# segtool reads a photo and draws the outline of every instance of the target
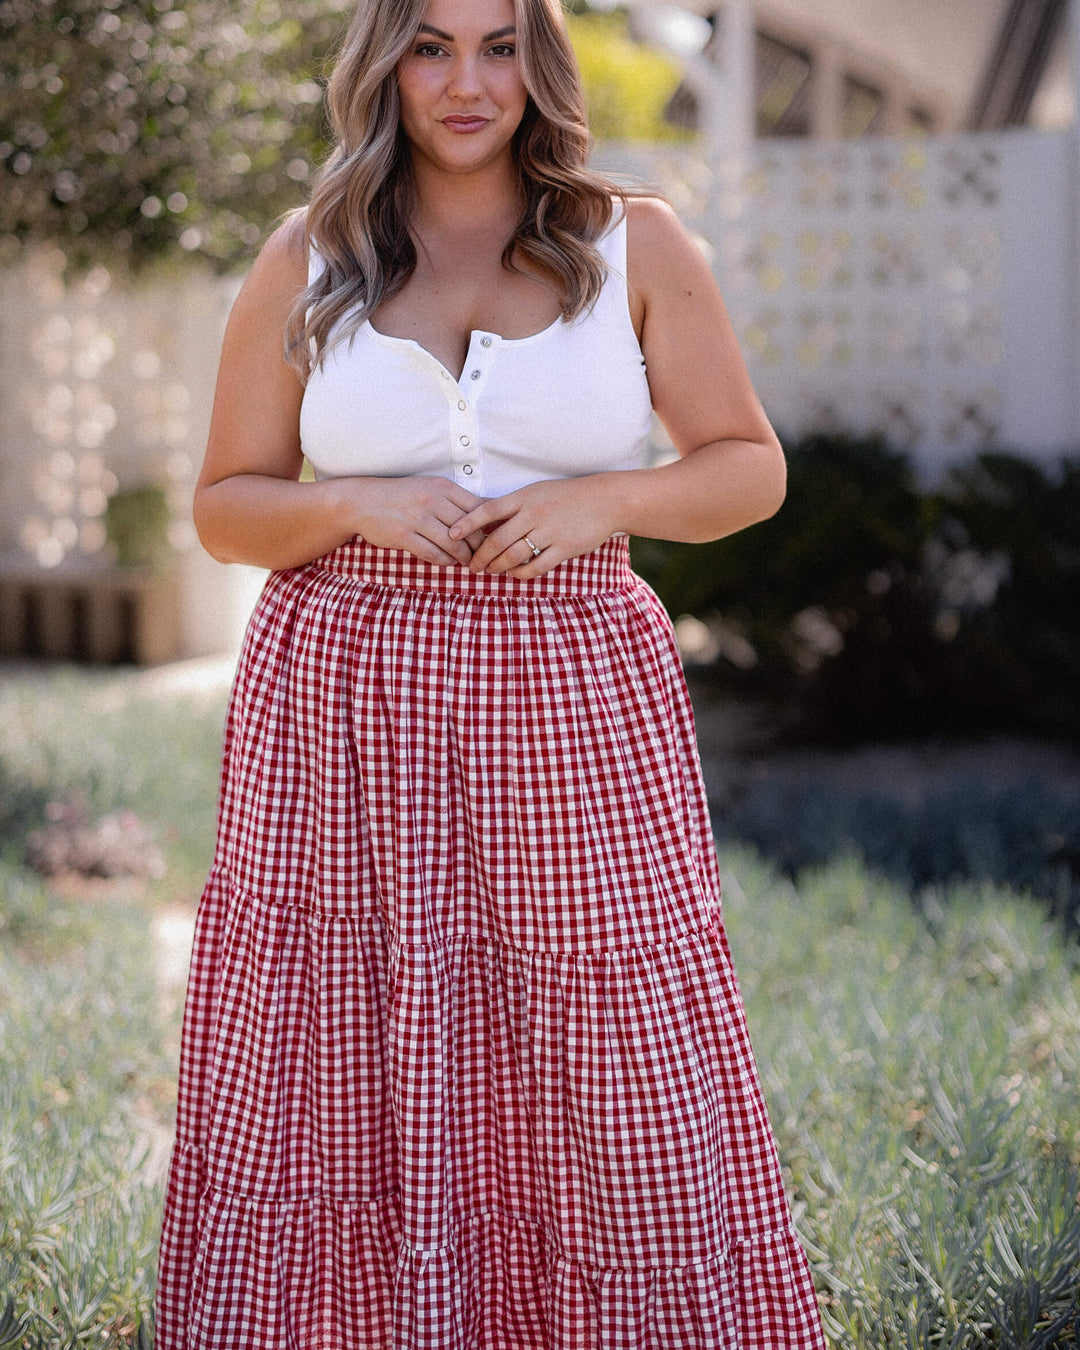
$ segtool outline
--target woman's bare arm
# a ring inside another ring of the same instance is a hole
[[[476,570],[509,571],[520,577],[538,576],[558,563],[593,548],[616,532],[699,543],[727,535],[772,515],[783,501],[787,476],[782,450],[750,382],[728,315],[706,260],[668,206],[656,199],[642,198],[629,203],[628,262],[632,312],[643,350],[653,405],[680,457],[668,465],[536,483],[474,509],[450,531],[493,528],[469,564]],[[543,552],[534,560],[521,542],[526,534]]]
[[[284,331],[295,300],[307,283],[307,259],[302,225],[296,217],[269,238],[236,300],[225,334],[206,455],[195,492],[193,517],[203,545],[217,559],[281,569],[311,561],[359,534],[379,546],[405,548],[426,560],[443,564],[467,562],[473,552],[465,539],[450,540],[447,528],[480,500],[447,479],[350,477],[314,482],[298,481],[303,463],[298,430],[303,383],[284,357]]]
[[[781,447],[753,388],[721,295],[704,256],[667,205],[656,199],[638,199],[630,203],[628,262],[632,302],[639,315],[641,341],[653,405],[679,455],[678,461],[653,469],[628,472],[619,484],[621,528],[638,535],[696,542],[725,536],[774,514],[784,500],[786,469]]]

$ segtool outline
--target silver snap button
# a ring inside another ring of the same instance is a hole
[[[492,338],[486,336],[481,339],[481,345],[486,348],[490,347],[492,344]]]
[[[467,464],[463,466],[463,473],[467,475],[472,475],[474,471],[472,464]]]
[[[451,378],[449,372],[444,369],[440,372],[443,380],[450,380]]]
[[[467,403],[463,400],[459,400],[457,405],[459,410],[464,411],[467,407]]]
[[[478,368],[470,373],[470,378],[475,381],[481,377],[481,372]]]
[[[461,445],[466,446],[470,445],[470,439],[467,435],[462,435],[459,439]]]

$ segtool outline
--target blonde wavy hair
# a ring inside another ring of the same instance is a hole
[[[336,145],[316,178],[305,216],[306,243],[315,244],[326,266],[298,298],[286,329],[286,356],[305,380],[335,342],[350,337],[379,306],[401,289],[417,263],[409,225],[414,190],[408,148],[400,126],[396,66],[416,39],[428,0],[360,0],[343,42],[328,86],[328,108]],[[528,262],[552,280],[561,295],[563,316],[571,320],[594,304],[604,281],[605,265],[594,244],[612,220],[613,200],[624,200],[624,190],[586,167],[590,140],[579,73],[559,0],[514,0],[519,63],[528,96],[525,114],[512,142],[525,206],[503,256],[503,265],[514,270],[516,257]]]

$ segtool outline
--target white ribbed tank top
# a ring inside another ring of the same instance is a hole
[[[400,477],[432,474],[450,479],[481,497],[499,497],[535,481],[640,467],[646,463],[651,407],[644,360],[630,317],[626,278],[626,222],[622,215],[597,245],[609,270],[594,309],[572,321],[559,320],[534,335],[512,340],[487,331],[472,331],[465,365],[458,379],[416,341],[381,334],[366,321],[353,337],[336,345],[309,379],[302,402],[300,425],[302,450],[319,478],[354,475]],[[309,274],[316,276],[324,263],[313,251]]]

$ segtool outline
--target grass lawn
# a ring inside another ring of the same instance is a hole
[[[857,863],[838,861],[790,886],[751,854],[730,853],[726,903],[727,922],[774,1124],[833,1344],[863,1350],[980,1347],[1039,1350],[1080,1344],[1080,970],[1076,946],[1045,920],[1037,904],[997,889],[957,887],[913,899],[894,883],[875,879]]]
[[[1080,972],[1076,950],[1030,901],[999,890],[958,888],[912,896],[841,859],[791,885],[747,849],[724,847],[727,924],[799,1226],[808,1246],[833,1345],[869,1350],[935,1347],[1043,1350],[1080,1344]],[[32,674],[7,677],[0,688],[0,819],[7,842],[0,860],[0,1348],[149,1345],[161,1181],[174,1101],[179,998],[161,983],[157,953],[161,917],[192,910],[210,853],[223,698],[158,697],[135,678]],[[53,798],[78,796],[92,815],[130,809],[152,830],[165,854],[166,874],[134,888],[106,881],[75,895],[44,885],[21,865],[21,842]]]

